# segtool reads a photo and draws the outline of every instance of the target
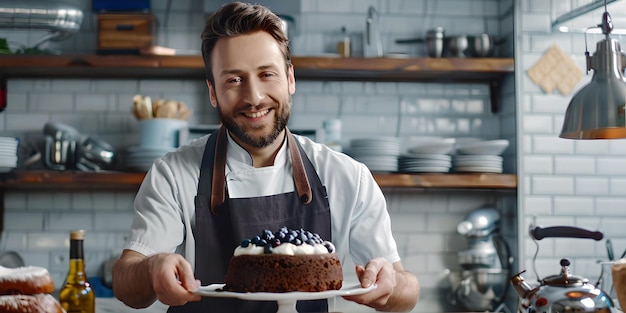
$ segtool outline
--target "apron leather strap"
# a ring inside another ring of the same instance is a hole
[[[225,126],[222,126],[218,133],[215,154],[215,159],[213,171],[211,198],[211,213],[216,214],[215,208],[225,202],[225,178],[226,156],[226,152],[228,141]],[[288,147],[292,162],[293,173],[293,177],[297,193],[301,201],[305,204],[311,203],[312,199],[312,193],[308,178],[305,170],[300,152],[293,136],[289,130],[285,127]]]
[[[312,199],[312,193],[311,188],[309,182],[298,147],[293,136],[289,130],[285,127],[288,144],[288,146],[292,162],[293,176],[295,184],[296,190],[301,201],[305,204],[311,203]]]
[[[228,141],[226,133],[226,129],[224,125],[222,125],[219,130],[217,140],[215,152],[215,161],[213,165],[213,174],[211,196],[211,212],[215,215],[216,213],[215,208],[225,202],[225,178],[226,156],[226,152]]]

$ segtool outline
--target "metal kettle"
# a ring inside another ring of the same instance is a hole
[[[527,309],[527,313],[544,313],[555,312],[562,313],[603,312],[610,313],[615,305],[608,294],[587,281],[588,279],[578,276],[572,275],[569,269],[570,261],[567,259],[561,259],[560,264],[562,268],[560,274],[546,277],[540,281],[540,285],[534,288],[523,279],[520,273],[510,279],[515,290],[522,299],[522,306]]]
[[[526,309],[526,313],[582,313],[589,312],[612,313],[615,304],[609,295],[583,277],[572,275],[570,269],[571,261],[565,258],[560,260],[561,272],[556,275],[551,275],[539,280],[539,286],[532,286],[521,277],[524,271],[510,278],[511,284],[521,299],[520,306]],[[537,227],[531,231],[531,236],[537,240],[549,237],[559,237],[586,238],[600,240],[604,236],[598,231],[593,232],[574,227],[557,226],[545,228]]]

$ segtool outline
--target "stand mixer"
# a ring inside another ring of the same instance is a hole
[[[452,304],[460,304],[466,311],[499,311],[504,307],[504,301],[509,288],[508,280],[512,264],[512,259],[509,246],[499,233],[500,217],[498,210],[491,208],[480,208],[469,213],[464,220],[457,225],[457,232],[467,238],[468,249],[457,252],[461,271],[455,272],[449,272],[449,277],[452,287]]]

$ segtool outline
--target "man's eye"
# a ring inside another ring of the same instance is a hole
[[[263,74],[262,72],[262,77],[272,77],[276,75],[272,72],[264,72]]]
[[[236,78],[232,78],[228,80],[228,83],[239,83],[243,80],[239,77],[234,77]]]

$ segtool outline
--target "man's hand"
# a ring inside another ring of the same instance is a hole
[[[147,258],[149,273],[152,283],[152,287],[158,300],[167,305],[174,306],[183,305],[188,302],[193,301],[199,301],[201,297],[190,292],[197,289],[200,285],[200,281],[194,278],[193,271],[190,264],[179,254],[157,254]]]
[[[404,270],[400,261],[392,264],[382,258],[377,258],[369,261],[365,267],[357,265],[355,269],[362,287],[366,288],[376,283],[376,287],[369,292],[360,295],[344,296],[345,299],[374,308],[380,311],[410,311],[415,305],[419,297],[419,284],[414,275]]]
[[[113,288],[114,296],[132,308],[144,308],[149,306],[157,299],[167,305],[182,305],[191,301],[199,301],[201,297],[190,292],[200,287],[200,282],[194,278],[193,271],[190,264],[180,255],[171,253],[156,254],[149,257],[131,250],[125,250],[120,258],[115,264],[113,270]]]

